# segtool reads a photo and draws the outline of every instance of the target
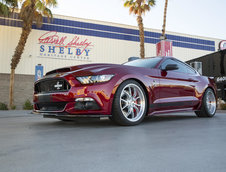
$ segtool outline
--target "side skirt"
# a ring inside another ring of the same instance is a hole
[[[181,112],[185,111],[183,112],[192,111],[194,112],[194,109],[192,108],[183,108],[181,109],[177,109],[169,110],[155,111],[148,114],[148,116],[154,115],[156,114],[171,113]]]

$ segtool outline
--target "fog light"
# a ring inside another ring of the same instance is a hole
[[[79,98],[75,99],[75,110],[99,110],[100,108],[99,106],[93,98],[86,97],[88,98]]]
[[[75,102],[79,102],[90,101],[96,101],[92,98],[86,97],[88,98],[77,98],[76,97]]]

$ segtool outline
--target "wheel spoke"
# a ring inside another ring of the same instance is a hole
[[[133,109],[132,107],[131,112],[131,117],[134,118],[135,116]]]
[[[121,102],[122,101],[127,104],[128,102],[125,100],[121,98]]]
[[[135,105],[134,108],[135,109],[138,114],[139,112],[139,110]]]
[[[131,87],[128,87],[129,91],[130,98],[132,95]]]
[[[211,103],[210,105],[209,103],[209,109],[211,112],[212,107]]]
[[[206,104],[209,112],[212,114],[215,112],[216,108],[216,100],[213,92],[208,92],[206,99]]]
[[[127,112],[125,112],[124,115],[127,119],[130,114]]]
[[[135,98],[135,102],[136,101],[141,98],[139,96]]]
[[[135,99],[137,95],[137,91],[134,87],[134,91],[133,98]]]
[[[128,107],[127,103],[123,108],[122,106],[122,110],[123,110],[127,107]]]
[[[123,93],[130,97],[130,94],[128,92],[124,90]]]
[[[214,109],[214,105],[212,104],[211,103],[210,111],[212,112]]]
[[[130,107],[128,110],[128,111],[127,115],[128,114],[127,118],[131,113],[132,111]]]
[[[140,107],[142,105],[135,103],[134,104],[134,105]]]

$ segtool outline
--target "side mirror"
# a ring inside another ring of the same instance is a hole
[[[166,69],[162,69],[166,71],[173,70],[177,70],[178,69],[178,65],[176,64],[169,64],[164,68]]]
[[[139,57],[130,57],[129,56],[128,61],[131,61],[139,59]]]

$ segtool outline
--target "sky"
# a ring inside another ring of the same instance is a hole
[[[226,24],[224,15],[225,15],[226,0],[168,0],[167,18],[166,27],[166,31],[169,31],[194,35],[221,39],[226,41]],[[104,21],[123,24],[137,26],[136,16],[129,14],[129,9],[123,6],[124,0],[58,0],[58,6],[52,10],[53,14],[58,14],[68,16]],[[162,30],[163,20],[163,14],[164,10],[165,0],[156,0],[156,5],[148,12],[143,17],[144,27],[147,28],[158,29]]]

